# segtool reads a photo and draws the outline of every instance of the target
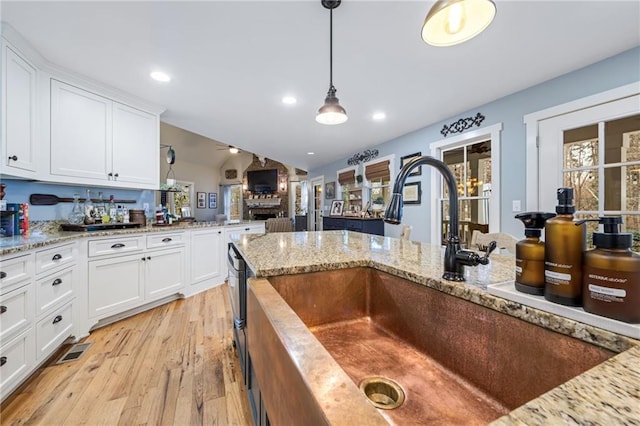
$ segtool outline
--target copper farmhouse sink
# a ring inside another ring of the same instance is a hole
[[[349,269],[274,277],[250,282],[248,319],[257,321],[248,325],[249,346],[270,419],[275,425],[300,420],[317,408],[317,417],[305,420],[329,424],[351,423],[343,416],[370,416],[372,407],[381,420],[393,424],[486,424],[615,355],[609,351],[392,275],[369,268]],[[272,397],[273,390],[284,388],[302,398],[289,406],[286,398]],[[353,383],[339,385],[343,388],[335,395],[325,389],[333,383],[339,383],[344,372]]]

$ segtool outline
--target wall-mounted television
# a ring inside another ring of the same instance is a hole
[[[270,194],[278,192],[278,176],[277,169],[268,169],[266,170],[255,170],[247,172],[248,189],[255,194]]]

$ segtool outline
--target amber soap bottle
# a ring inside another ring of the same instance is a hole
[[[573,203],[574,196],[573,188],[562,187],[557,190],[558,205],[556,207],[557,216],[546,221],[545,228],[545,286],[544,295],[547,300],[564,305],[575,306],[582,306],[582,259],[585,248],[585,224],[576,225],[574,218],[575,207]]]
[[[608,216],[593,220],[603,225],[604,232],[593,232],[594,249],[585,252],[583,270],[583,303],[585,311],[630,323],[640,323],[640,255],[631,251],[632,241],[632,233],[619,233],[619,226],[622,222],[622,216]]]
[[[515,286],[516,290],[529,294],[538,295],[543,295],[545,286],[544,264],[545,258],[545,245],[540,239],[541,235],[541,231],[547,220],[556,216],[556,213],[534,212],[526,212],[515,215],[515,218],[521,220],[525,226],[525,239],[520,241],[516,245],[516,275]]]

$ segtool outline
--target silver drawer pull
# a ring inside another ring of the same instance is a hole
[[[167,238],[162,239],[162,242],[167,243],[172,241],[172,238],[167,237]]]
[[[52,257],[52,261],[58,261],[62,259],[62,255],[58,254],[56,254]]]
[[[115,244],[114,244],[110,247],[113,249],[121,248],[125,247],[125,244],[119,243]]]
[[[52,286],[56,286],[62,283],[63,282],[62,279],[58,278],[56,279],[52,282]]]
[[[53,319],[52,324],[55,324],[61,321],[62,321],[63,317],[60,315],[58,315]]]
[[[6,278],[7,274],[6,272],[2,271],[0,271],[0,279],[2,279]]]
[[[4,366],[5,365],[7,361],[7,357],[6,356],[2,356],[1,358],[0,356],[0,366]]]
[[[7,307],[3,305],[1,306],[0,307],[0,314],[2,314],[6,312],[7,311]]]

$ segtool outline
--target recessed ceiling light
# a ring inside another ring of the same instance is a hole
[[[152,79],[153,79],[160,82],[168,82],[171,80],[170,76],[163,72],[159,71],[152,71],[150,75]]]
[[[297,99],[295,97],[291,96],[284,96],[282,99],[282,103],[289,105],[292,105],[297,103]]]
[[[383,120],[386,118],[386,114],[383,112],[377,112],[373,114],[372,118],[375,120]]]
[[[316,153],[314,152],[307,152],[308,155],[313,155]]]

